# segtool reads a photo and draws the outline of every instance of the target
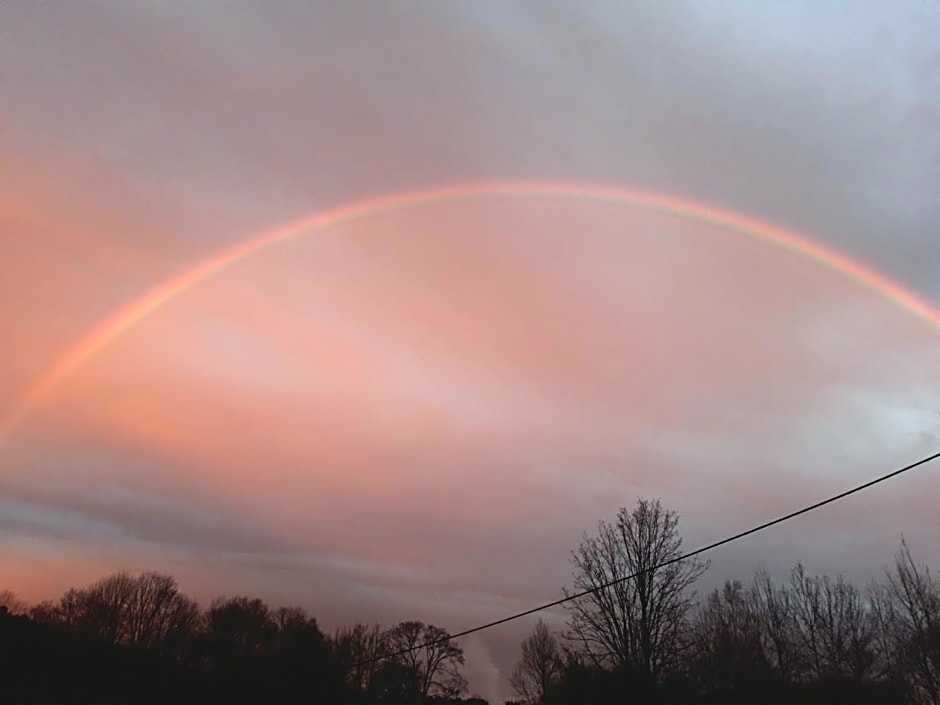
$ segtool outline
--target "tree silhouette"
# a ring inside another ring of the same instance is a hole
[[[600,522],[597,536],[586,536],[573,554],[574,573],[573,592],[595,591],[569,603],[569,638],[582,655],[598,666],[611,666],[634,675],[647,686],[659,682],[664,672],[676,667],[682,650],[682,635],[692,603],[691,587],[707,568],[707,564],[694,559],[675,562],[665,567],[658,566],[681,556],[681,539],[678,532],[678,515],[673,511],[664,509],[659,501],[640,499],[633,510],[621,509],[614,523]],[[609,587],[603,587],[614,581],[620,581]]]
[[[0,591],[0,609],[5,610],[6,613],[15,616],[28,614],[29,610],[27,603],[20,599],[10,590],[5,589]]]
[[[698,685],[703,691],[729,694],[743,691],[752,692],[771,684],[771,664],[765,653],[762,640],[760,619],[753,593],[746,590],[739,581],[726,581],[722,589],[709,594],[695,616],[693,629],[694,651],[692,666]]]
[[[443,629],[417,621],[400,622],[386,633],[387,645],[391,652],[397,654],[392,660],[399,668],[399,674],[410,681],[408,689],[419,698],[426,698],[432,694],[451,698],[459,696],[467,690],[467,683],[459,669],[464,663],[463,649],[449,639],[449,634]]]
[[[129,598],[122,616],[121,641],[128,645],[152,649],[164,647],[177,649],[181,641],[191,636],[198,626],[199,609],[195,601],[181,593],[174,578],[153,572],[146,572],[132,580]]]
[[[563,671],[563,659],[560,645],[555,636],[543,621],[539,620],[532,632],[521,644],[521,659],[514,667],[509,681],[515,693],[528,705],[543,705],[546,696],[558,681]]]
[[[785,587],[775,585],[766,570],[762,566],[754,576],[750,595],[752,604],[760,629],[763,651],[779,680],[790,681],[795,676],[797,656],[796,634],[793,619],[793,606],[790,593]]]
[[[604,588],[570,613],[569,640],[561,643],[541,621],[524,641],[510,681],[526,705],[604,705],[628,701],[675,705],[725,705],[750,703],[820,705],[940,705],[940,587],[928,568],[916,562],[903,538],[893,566],[863,593],[842,577],[808,575],[799,563],[779,585],[761,568],[749,584],[729,580],[693,608],[690,587],[705,565],[679,562],[675,571],[653,570],[629,589]],[[253,597],[218,598],[204,613],[165,575],[117,573],[29,609],[7,592],[0,593],[0,703],[136,703],[197,702],[368,705],[486,705],[480,698],[461,699],[468,686],[460,672],[464,653],[443,629],[416,621],[401,622],[390,629],[357,624],[325,637],[316,619],[299,607],[273,608]],[[575,555],[576,588],[599,585],[680,555],[676,515],[643,500],[632,513],[622,509],[615,524],[602,524],[598,537],[585,538]]]
[[[68,590],[56,604],[43,603],[34,609],[33,614],[37,620],[67,626],[114,644],[147,649],[177,649],[197,628],[199,609],[194,601],[180,592],[174,578],[149,571],[135,577],[125,572],[119,572],[98,581],[87,587]]]
[[[331,640],[334,657],[340,665],[350,686],[357,691],[369,690],[372,679],[382,666],[381,657],[390,652],[387,636],[380,626],[358,623],[351,626],[339,629]]]
[[[343,686],[343,675],[334,666],[330,645],[315,619],[298,607],[281,607],[273,612],[272,619],[276,628],[272,655],[273,677],[280,702],[314,700],[334,695]]]
[[[907,541],[902,537],[901,544],[896,554],[893,569],[886,571],[887,583],[880,589],[873,589],[873,602],[875,606],[877,630],[884,648],[886,669],[891,673],[905,675],[914,696],[920,702],[940,705],[940,585],[927,566],[919,565],[914,559]]]
[[[277,626],[267,605],[260,599],[241,596],[230,598],[217,598],[211,605],[206,615],[206,639],[212,650],[212,658],[219,662],[241,663],[260,658],[272,649],[277,633]]]
[[[804,679],[845,678],[859,680],[869,675],[875,663],[875,643],[871,615],[863,604],[861,595],[857,588],[840,577],[833,579],[828,576],[807,576],[802,565],[798,564],[791,573],[791,600],[796,639],[799,647],[799,659]]]

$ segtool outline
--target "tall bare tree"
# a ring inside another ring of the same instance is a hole
[[[600,522],[597,536],[584,535],[581,545],[573,552],[574,578],[571,594],[592,590],[590,594],[569,603],[569,637],[582,654],[597,664],[622,668],[651,683],[658,682],[665,671],[678,665],[682,649],[682,636],[692,604],[692,586],[709,565],[694,559],[680,560],[682,542],[678,530],[679,514],[663,507],[659,500],[640,499],[632,512],[622,507],[613,523]]]
[[[562,651],[558,640],[543,621],[539,620],[531,634],[522,642],[521,649],[522,653],[520,661],[514,667],[509,681],[515,693],[528,705],[543,705],[546,695],[557,682],[563,673]]]
[[[829,576],[811,576],[806,574],[802,565],[798,564],[791,573],[790,590],[795,632],[798,646],[803,679],[816,680],[828,677],[836,677],[860,680],[872,674],[875,663],[875,638],[872,616],[858,589],[840,576],[834,579]]]
[[[125,644],[147,648],[153,648],[176,641],[187,636],[194,630],[199,618],[199,610],[195,601],[181,593],[174,578],[153,572],[148,572],[140,575],[132,581],[132,589],[126,608],[121,638]]]
[[[347,682],[358,691],[368,690],[373,678],[381,669],[381,657],[390,652],[387,636],[378,625],[369,625],[358,623],[350,627],[341,628],[332,638],[334,652],[344,665]]]
[[[123,571],[99,580],[88,587],[68,590],[55,606],[41,605],[36,608],[36,616],[47,621],[55,621],[97,636],[112,643],[145,648],[156,648],[179,640],[193,632],[199,618],[199,609],[194,601],[180,592],[174,578],[152,572],[144,573],[135,577]]]
[[[914,560],[907,542],[902,538],[893,569],[887,572],[887,583],[875,603],[878,608],[879,630],[888,635],[884,642],[888,651],[888,660],[895,670],[905,674],[918,702],[940,705],[940,584],[927,567],[919,564]]]
[[[793,606],[790,593],[786,586],[776,585],[767,571],[762,566],[755,575],[750,592],[750,597],[760,628],[764,651],[778,677],[786,681],[792,680],[795,674],[797,649],[795,632],[793,624]]]
[[[205,635],[215,661],[228,667],[236,663],[244,662],[273,649],[278,635],[278,626],[270,609],[261,599],[241,596],[229,598],[216,598],[210,606],[206,614]]]
[[[846,678],[861,680],[872,675],[876,660],[876,651],[874,623],[871,611],[858,588],[840,575],[833,579],[826,575],[822,577],[823,642],[829,655],[828,662],[829,672]]]
[[[728,692],[767,684],[772,671],[771,661],[766,654],[761,632],[761,622],[753,592],[748,590],[738,581],[727,581],[722,589],[709,594],[697,612],[693,630],[694,641],[693,674],[705,691]]]
[[[387,646],[395,656],[394,660],[413,681],[413,689],[416,695],[426,698],[432,695],[454,698],[464,693],[469,684],[459,671],[464,662],[463,650],[449,638],[449,634],[443,629],[417,621],[407,621],[398,624],[386,633]]]

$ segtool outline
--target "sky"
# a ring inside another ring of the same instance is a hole
[[[456,631],[559,596],[570,579],[569,555],[584,533],[641,497],[657,497],[680,513],[685,546],[692,549],[940,450],[940,328],[840,270],[731,228],[623,202],[585,197],[600,189],[632,189],[714,206],[792,232],[875,271],[940,316],[940,6],[932,2],[439,2],[359,3],[205,0],[198,3],[5,1],[0,10],[0,418],[17,420],[0,444],[0,585],[36,601],[122,568],[169,571],[191,595],[258,594],[276,604],[303,604],[329,629],[346,622],[422,619]],[[863,581],[879,575],[904,532],[918,556],[937,565],[937,467],[928,468],[716,553],[701,590],[764,565],[781,576],[793,563]],[[88,333],[136,300],[229,249],[303,218],[378,198],[470,184],[481,193],[328,223],[235,261],[164,301],[86,357],[23,414],[24,402]],[[472,690],[498,703],[529,619],[465,641]],[[516,195],[485,196],[486,183],[529,184]],[[530,193],[548,182],[578,185],[569,196]]]

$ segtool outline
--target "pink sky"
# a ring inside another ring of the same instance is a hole
[[[0,445],[0,585],[35,601],[122,567],[170,571],[196,596],[246,592],[307,607],[329,628],[347,620],[425,619],[455,630],[558,596],[569,577],[568,554],[584,531],[641,496],[658,496],[681,513],[690,549],[936,451],[940,444],[940,331],[894,303],[830,269],[723,228],[618,205],[566,199],[503,198],[425,205],[329,228],[245,259],[181,294],[88,360]],[[198,7],[96,2],[83,9],[51,3],[0,3],[0,38],[4,51],[0,128],[0,417],[5,417],[69,348],[127,303],[214,254],[300,216],[383,194],[499,179],[560,179],[649,190],[709,202],[803,233],[873,268],[937,308],[940,304],[940,248],[936,247],[937,94],[927,86],[937,58],[930,20],[868,8],[847,29],[822,9],[808,26],[791,14],[769,19],[726,8],[723,23],[690,11],[679,18],[639,3],[628,15],[597,2],[579,10],[448,9],[423,2],[400,12],[213,4]],[[929,469],[716,555],[705,584],[750,574],[760,561],[779,571],[796,562],[865,580],[878,572],[904,531],[919,555],[936,563],[936,471]],[[485,634],[467,645],[473,688],[496,698],[526,623]],[[889,25],[877,66],[868,66],[864,40]],[[828,53],[805,36],[826,33]]]

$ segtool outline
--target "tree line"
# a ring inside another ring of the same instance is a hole
[[[460,699],[468,685],[459,668],[464,664],[463,650],[439,627],[409,620],[386,629],[361,623],[326,635],[315,618],[299,607],[270,608],[262,599],[242,596],[216,599],[204,610],[180,590],[174,578],[150,571],[135,576],[121,571],[82,588],[68,590],[59,600],[29,607],[9,592],[0,593],[0,703],[124,703],[128,702],[331,703],[357,705],[422,703],[486,705],[481,699]]]
[[[596,535],[585,535],[572,556],[574,577],[572,593],[588,593],[567,603],[567,626],[556,633],[541,620],[521,645],[521,656],[512,673],[511,683],[520,703],[535,705],[641,702],[680,703],[847,703],[940,705],[940,584],[925,565],[918,564],[903,537],[893,564],[880,579],[860,588],[840,576],[811,575],[798,563],[785,580],[777,582],[761,567],[748,583],[730,579],[699,601],[693,587],[709,565],[695,558],[683,559],[677,514],[654,500],[640,500],[632,510],[621,509],[613,522],[600,522]]]
[[[678,515],[655,500],[641,500],[583,538],[572,554],[573,579],[568,595],[585,594],[566,603],[566,626],[553,631],[541,620],[523,642],[509,681],[519,704],[550,705],[625,703],[701,704],[802,701],[806,703],[902,703],[940,705],[940,584],[903,542],[882,579],[860,588],[840,577],[810,575],[799,563],[785,580],[777,582],[762,568],[746,583],[732,579],[700,599],[693,588],[709,565],[695,558],[683,559]],[[332,703],[339,705],[487,705],[483,699],[468,696],[463,650],[443,628],[413,620],[386,627],[358,623],[325,634],[316,619],[299,607],[272,608],[261,599],[242,596],[216,599],[203,609],[167,574],[118,572],[85,587],[67,590],[57,601],[28,606],[9,592],[0,592],[0,701],[6,703],[133,702]]]

